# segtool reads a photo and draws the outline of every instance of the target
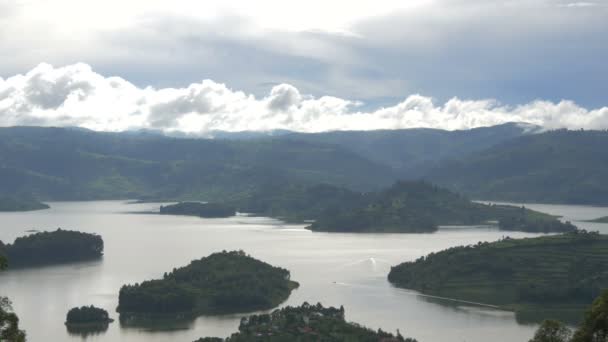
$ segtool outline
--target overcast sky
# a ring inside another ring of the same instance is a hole
[[[470,0],[278,1],[102,0],[0,0],[0,126],[23,125],[52,125],[79,126],[101,130],[119,130],[145,128],[202,133],[212,130],[255,130],[288,129],[301,131],[425,127],[460,129],[491,125],[511,121],[524,121],[552,128],[608,128],[608,0],[578,2],[562,0]]]

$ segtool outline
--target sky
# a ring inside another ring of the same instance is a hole
[[[29,125],[54,126],[75,126],[108,131],[144,129],[201,134],[215,130],[235,131],[284,129],[307,132],[428,127],[455,130],[510,122],[526,122],[549,128],[608,129],[608,0],[458,0],[290,1],[184,0],[162,1],[0,0],[0,126]]]

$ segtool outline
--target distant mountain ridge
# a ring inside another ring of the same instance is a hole
[[[439,129],[423,128],[363,131],[337,131],[314,133],[301,133],[278,130],[266,132],[216,132],[212,135],[216,138],[246,140],[272,137],[281,140],[293,140],[320,143],[338,146],[353,152],[376,163],[387,165],[395,170],[401,178],[418,178],[424,175],[426,170],[447,159],[457,159],[512,139],[542,131],[540,126],[523,123],[509,123],[500,125],[463,130],[448,131]]]
[[[312,142],[263,140],[249,141],[235,141],[204,139],[179,139],[151,134],[111,133],[65,128],[14,127],[0,129],[0,193],[30,195],[42,200],[65,200],[135,198],[205,199],[238,195],[249,191],[261,184],[283,179],[291,182],[336,184],[361,189],[370,189],[387,184],[396,177],[391,170],[342,148]]]
[[[478,199],[525,202],[608,205],[608,131],[580,131],[558,130],[537,134],[524,136],[496,145],[478,153],[456,160],[446,161],[428,171],[425,178]]]

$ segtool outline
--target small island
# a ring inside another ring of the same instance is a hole
[[[46,204],[42,203],[33,199],[21,197],[10,197],[0,196],[0,212],[13,212],[28,211],[41,210],[51,208]]]
[[[605,216],[594,219],[585,221],[585,222],[598,223],[608,223],[608,216]]]
[[[91,305],[89,306],[75,307],[68,311],[65,324],[68,330],[68,332],[78,334],[86,334],[105,331],[108,327],[108,325],[114,321],[105,309],[95,307]]]
[[[582,311],[603,289],[608,287],[608,236],[582,230],[564,234],[522,239],[514,239],[506,238],[497,242],[451,248],[437,253],[433,253],[412,262],[406,262],[392,268],[387,279],[395,286],[420,291],[427,294],[498,306],[521,313],[543,310],[562,317],[575,315],[579,317]]]
[[[212,203],[190,202],[181,202],[176,204],[163,206],[160,207],[160,214],[167,215],[180,215],[195,216],[207,218],[222,218],[231,217],[236,215],[236,211],[235,207],[222,203]]]
[[[350,323],[345,320],[344,308],[323,307],[320,303],[316,305],[305,303],[298,307],[287,307],[276,310],[269,314],[254,315],[241,319],[238,332],[225,339],[214,337],[201,338],[193,342],[237,342],[272,341],[322,341],[331,342],[354,341],[411,342],[417,342],[411,338],[404,338],[398,331],[395,335],[381,330],[375,331],[361,326],[355,323]]]
[[[292,290],[299,286],[297,282],[292,281],[288,270],[270,265],[246,255],[243,251],[223,251],[192,262],[188,265],[164,274],[162,279],[145,281],[139,284],[125,285],[120,289],[118,311],[121,315],[121,322],[150,318],[166,319],[192,317],[203,314],[221,314],[256,311],[273,308],[288,298]]]
[[[81,232],[58,229],[56,231],[46,232],[40,232],[17,238],[12,244],[4,245],[0,240],[0,254],[5,255],[9,260],[11,267],[24,267],[45,265],[98,259],[103,256],[104,244],[102,238],[98,235]]]

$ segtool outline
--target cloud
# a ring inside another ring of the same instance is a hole
[[[182,87],[205,78],[219,80],[258,98],[267,97],[269,89],[266,84],[290,84],[305,94],[362,100],[370,108],[397,103],[407,94],[421,93],[433,97],[437,103],[445,103],[455,96],[462,98],[492,98],[514,106],[541,98],[556,102],[566,98],[588,107],[605,106],[608,65],[604,60],[607,54],[608,8],[603,1],[535,0],[440,0],[354,2],[345,7],[341,2],[313,1],[298,3],[270,0],[255,4],[236,0],[211,1],[178,0],[171,2],[134,0],[126,2],[117,0],[76,2],[69,0],[0,1],[0,50],[13,57],[1,59],[0,74],[5,78],[33,67],[42,61],[66,66],[83,60],[103,74],[120,75],[139,87],[152,86],[157,88]]]
[[[180,88],[167,88],[139,87],[120,77],[106,77],[96,72],[88,65],[80,63],[56,68],[48,64],[41,64],[28,72],[0,80],[0,126],[31,125],[54,126],[77,126],[96,130],[115,131],[138,129],[154,129],[192,134],[205,134],[213,130],[236,131],[263,131],[281,129],[305,132],[315,132],[337,130],[363,130],[426,127],[452,130],[494,125],[509,122],[523,122],[539,125],[549,129],[562,128],[608,129],[608,107],[587,109],[567,100],[556,102],[539,100],[516,106],[501,105],[497,100],[467,100],[453,98],[439,105],[429,96],[411,95],[394,105],[364,111],[363,103],[338,97],[302,95],[296,87],[288,84],[274,85],[266,95],[258,97],[211,80],[205,80]]]

